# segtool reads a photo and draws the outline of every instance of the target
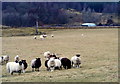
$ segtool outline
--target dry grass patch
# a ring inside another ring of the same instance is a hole
[[[1,79],[5,82],[11,82],[9,81],[16,82],[23,82],[21,81],[30,82],[102,82],[117,82],[118,80],[118,33],[118,29],[68,29],[66,30],[51,31],[50,33],[52,33],[56,36],[53,38],[51,38],[49,33],[48,32],[48,36],[49,37],[44,40],[36,39],[38,40],[33,39],[33,36],[29,36],[9,37],[3,37],[3,54],[9,54],[10,56],[10,61],[13,61],[14,57],[18,54],[22,59],[26,59],[29,65],[27,69],[25,74],[20,74],[22,75],[15,74],[12,76],[6,72],[5,68],[5,64],[2,69],[3,71],[3,76]],[[48,50],[52,52],[54,52],[60,54],[62,54],[58,56],[65,57],[66,57],[70,58],[77,53],[81,53],[82,63],[81,68],[77,69],[71,68],[73,69],[65,70],[57,70],[53,72],[48,72],[45,67],[44,64],[45,59],[42,53]],[[40,68],[40,72],[31,72],[31,70],[30,63],[32,59],[37,57],[40,57],[42,60],[42,67]],[[81,34],[85,34],[82,37]]]

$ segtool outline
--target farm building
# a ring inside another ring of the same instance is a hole
[[[81,26],[93,27],[97,25],[94,23],[83,23]]]

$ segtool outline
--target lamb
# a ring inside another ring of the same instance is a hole
[[[78,55],[72,57],[71,60],[72,66],[76,68],[79,68],[81,63],[81,61],[80,54],[76,54]]]
[[[3,55],[3,60],[6,64],[9,60],[9,56],[7,55],[6,55],[4,57]]]
[[[62,65],[64,68],[65,69],[70,69],[71,67],[71,61],[67,58],[62,58],[61,59],[60,58]]]
[[[35,71],[39,71],[40,65],[41,67],[41,62],[40,58],[35,58],[37,59],[33,59],[31,62],[31,63],[32,70],[33,72],[35,67]]]
[[[0,63],[2,66],[4,59],[3,61],[3,57],[0,57]]]
[[[8,72],[12,75],[13,75],[13,72],[18,72],[20,76],[21,72],[26,72],[24,70],[24,66],[22,62],[22,61],[17,62],[19,63],[13,62],[9,62],[6,64],[6,68]]]
[[[15,56],[14,60],[17,64],[19,62],[20,58],[18,55],[16,56]]]

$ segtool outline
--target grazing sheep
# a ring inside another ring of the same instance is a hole
[[[26,72],[24,70],[24,66],[22,62],[22,61],[17,62],[19,63],[13,62],[8,62],[6,66],[7,71],[12,75],[13,75],[13,72],[18,72],[20,76],[21,72]]]
[[[61,59],[60,58],[62,65],[64,68],[65,69],[70,69],[71,67],[71,61],[67,58],[62,58]]]
[[[4,57],[3,55],[3,60],[6,64],[9,60],[9,56],[7,55],[6,55]]]
[[[54,37],[53,33],[51,36],[52,37]]]
[[[44,35],[40,35],[40,39],[43,40],[44,40]]]
[[[47,63],[48,68],[51,72],[54,71],[55,67],[55,59],[54,58],[50,58],[48,62]]]
[[[0,65],[2,65],[4,60],[3,61],[3,57],[0,57]]]
[[[21,60],[24,66],[24,71],[26,71],[25,70],[28,66],[27,62],[25,61],[27,60]],[[24,73],[24,72],[23,72],[23,73]]]
[[[45,34],[42,36],[45,38],[48,36]]]
[[[20,58],[18,55],[16,56],[15,56],[14,60],[17,64],[19,62]]]
[[[33,39],[37,39],[37,36],[34,36]]]
[[[39,67],[41,66],[41,62],[40,58],[35,58],[37,59],[33,59],[31,62],[31,63],[32,70],[33,72],[35,67],[35,71],[39,71]]]
[[[47,70],[54,71],[56,69],[60,69],[58,70],[62,69],[61,66],[61,61],[58,59],[53,58],[55,57],[51,57],[47,62],[46,60],[47,65],[45,64],[47,68]]]
[[[79,54],[77,54],[77,55],[72,57],[71,60],[72,66],[76,68],[79,68],[81,63],[81,59]]]
[[[45,58],[49,58],[50,54],[51,55],[50,51],[46,51],[48,52],[44,52],[44,56]]]

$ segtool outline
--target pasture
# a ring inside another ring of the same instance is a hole
[[[0,78],[4,82],[53,82],[117,82],[118,80],[118,29],[65,29],[61,30],[51,31],[51,33],[55,36],[54,38],[50,37],[50,33],[48,33],[48,37],[44,40],[40,40],[39,36],[37,36],[37,40],[33,39],[33,36],[23,36],[3,37],[2,40],[2,54],[5,55],[7,54],[10,55],[10,61],[14,61],[14,56],[19,55],[21,59],[26,59],[28,64],[29,64],[27,70],[26,68],[26,73],[22,73],[21,75],[14,73],[14,75],[11,75],[8,73],[6,71],[5,65],[2,66],[2,78]],[[61,57],[68,57],[69,59],[77,53],[80,53],[82,61],[81,68],[74,68],[66,70],[64,69],[60,70],[56,70],[52,72],[46,71],[46,66],[45,68],[44,63],[45,59],[42,53],[46,52],[44,51],[49,51],[55,53],[56,53]],[[40,57],[42,61],[42,65],[39,72],[32,72],[32,70],[30,66],[30,63],[32,59],[37,58],[35,57]]]

